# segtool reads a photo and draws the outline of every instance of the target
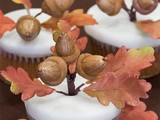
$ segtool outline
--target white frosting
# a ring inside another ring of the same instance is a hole
[[[10,32],[6,32],[0,40],[0,49],[4,52],[17,56],[21,57],[20,58],[24,57],[25,58],[37,58],[44,57],[48,56],[52,54],[50,50],[50,47],[54,45],[56,45],[55,44],[52,38],[52,33],[42,28],[38,37],[31,41],[26,41],[22,40],[18,34],[14,28],[14,30]],[[24,15],[27,15],[27,13],[25,9],[20,9],[22,10],[18,10],[10,12],[4,15],[9,17],[16,22],[18,19],[19,18]],[[37,18],[40,22],[41,23],[45,21],[51,17],[46,14],[42,13],[42,14],[37,17]],[[31,15],[34,16],[41,11],[41,9],[35,8],[34,9],[30,9]]]
[[[114,105],[111,103],[110,102],[109,106],[104,106],[100,104],[96,98],[92,98],[83,92],[80,92],[78,95],[74,96],[67,96],[54,92],[53,93],[47,96],[43,97],[36,97],[36,96],[25,102],[26,109],[28,113],[28,114],[36,120],[111,120],[116,117],[119,114],[120,110],[116,109]],[[54,87],[57,90],[67,92],[67,84],[65,79],[64,82],[58,86]],[[76,86],[78,86],[82,83],[87,82],[83,78],[78,75],[77,74],[76,81]]]
[[[93,15],[93,17],[97,20],[98,24],[97,25],[89,26],[85,26],[85,30],[87,34],[91,36],[98,41],[105,44],[117,47],[122,47],[120,46],[124,45],[128,48],[139,48],[145,46],[151,46],[156,47],[160,45],[160,40],[154,40],[146,34],[136,27],[136,25],[132,22],[130,22],[127,12],[122,9],[121,10],[117,15],[113,16],[109,16],[100,10],[97,6],[96,4],[89,9],[87,13]],[[157,8],[151,14],[147,15],[142,15],[137,13],[137,20],[146,20],[150,19],[152,20],[156,20],[160,19],[160,3]],[[127,5],[130,6],[132,0],[126,0]]]

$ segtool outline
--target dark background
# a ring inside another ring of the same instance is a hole
[[[16,96],[11,93],[9,88],[10,86],[6,84],[2,81],[0,79],[0,120],[16,120],[20,118],[27,118],[25,110],[24,105],[20,98],[20,95]],[[148,98],[150,99],[143,100],[147,105],[147,110],[152,110],[156,112],[160,119],[160,75],[158,75],[148,79],[146,80],[152,84],[152,88],[148,93],[150,97]],[[19,5],[14,3],[10,0],[0,0],[0,9],[4,12],[2,13],[6,13],[14,10],[23,8],[23,5]],[[75,0],[75,2],[72,6],[70,10],[76,9],[79,8],[84,8],[85,12],[86,12],[88,8],[94,4],[95,4],[95,0]],[[42,2],[42,0],[31,0],[32,4],[32,7],[40,7]],[[86,52],[91,52],[89,48],[89,43]],[[85,34],[83,30],[82,28],[82,33]]]

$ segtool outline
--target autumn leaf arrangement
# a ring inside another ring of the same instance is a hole
[[[124,9],[127,13],[129,15],[130,21],[135,23],[137,27],[138,28],[143,32],[147,34],[154,39],[158,39],[160,38],[159,29],[160,20],[152,21],[154,20],[140,20],[142,21],[137,20],[137,16],[136,18],[137,13],[144,15],[150,14],[151,13],[157,8],[159,0],[132,0],[132,4],[130,8],[126,5],[125,0],[96,0],[96,3],[101,10],[106,13],[110,16],[118,15],[117,14],[121,11],[119,10]]]
[[[136,120],[134,119],[143,120],[158,120],[157,115],[152,111],[146,111],[146,105],[140,101],[140,98],[148,98],[147,92],[151,89],[151,84],[142,79],[139,78],[141,70],[150,66],[155,59],[154,54],[154,49],[151,47],[144,47],[138,50],[133,48],[128,50],[123,46],[118,50],[116,54],[109,54],[104,57],[99,55],[94,55],[87,53],[82,53],[86,46],[88,40],[87,37],[80,37],[80,26],[96,24],[96,22],[91,15],[84,14],[82,9],[75,10],[71,12],[65,11],[70,7],[74,0],[66,0],[66,4],[61,4],[61,0],[58,1],[54,0],[45,0],[42,4],[42,11],[47,13],[52,16],[49,20],[40,25],[45,28],[53,31],[53,38],[56,44],[50,48],[53,53],[53,56],[47,58],[39,64],[37,69],[39,77],[32,80],[24,69],[20,68],[15,69],[11,66],[7,67],[6,70],[0,71],[0,73],[5,79],[11,83],[10,91],[16,94],[22,93],[21,99],[25,101],[35,96],[36,95],[40,97],[51,94],[57,93],[66,95],[67,96],[72,96],[76,95],[81,91],[94,98],[95,97],[99,102],[105,106],[109,105],[111,101],[117,108],[122,109],[119,120]],[[68,94],[62,91],[58,91],[53,87],[59,85],[65,80],[67,81]],[[85,83],[81,84],[77,87],[75,87],[76,75],[78,74],[83,77],[87,81]],[[24,4],[25,8],[30,8],[27,0],[21,0],[20,3]],[[59,7],[65,10],[57,9],[62,12],[55,12],[57,5],[65,5],[65,7]],[[1,32],[1,37],[7,30],[11,30],[11,27],[9,27]],[[1,11],[1,18],[10,20],[4,16]],[[54,10],[50,6],[55,6]],[[85,84],[88,87],[84,87]],[[14,24],[12,30],[15,26]]]

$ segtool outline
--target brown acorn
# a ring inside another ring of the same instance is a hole
[[[93,55],[86,53],[85,54],[81,54],[78,59],[77,64],[77,70],[78,74],[85,78],[89,80],[93,80],[100,72],[102,72],[106,64],[107,59],[102,56],[98,55]]]
[[[124,2],[124,0],[96,0],[96,3],[101,10],[111,16],[113,16],[119,13],[120,9],[121,9]]]
[[[145,15],[151,13],[154,9],[155,11],[155,7],[156,8],[158,4],[158,0],[133,0],[133,5],[137,12],[138,11],[140,13]]]
[[[67,34],[63,34],[59,36],[56,42],[54,53],[56,55],[61,57],[65,60],[67,64],[69,64],[73,62],[78,58],[80,54],[80,50],[79,49],[75,44],[69,37]]]
[[[42,81],[48,85],[55,86],[60,84],[65,78],[67,74],[67,65],[65,61],[61,58],[57,56],[54,56],[50,57],[46,59],[38,65],[38,75],[41,79]]]
[[[20,17],[17,22],[16,27],[17,32],[20,36],[21,38],[27,41],[32,40],[37,37],[41,29],[41,27],[40,23],[36,18],[29,15],[25,15],[25,16]]]
[[[71,6],[74,2],[74,0],[44,0],[42,4],[42,8],[41,6],[43,12],[45,12],[45,13],[57,18],[58,18],[62,17],[63,13],[71,7]]]

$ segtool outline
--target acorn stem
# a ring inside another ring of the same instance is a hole
[[[75,72],[71,74],[68,69],[67,79],[68,93],[71,97],[72,96],[79,94],[78,93],[76,90],[75,85],[74,81],[75,83],[76,73],[77,72]]]
[[[38,13],[35,15],[35,18],[42,14],[44,12],[42,11]]]
[[[131,9],[128,8],[124,2],[122,9],[123,8],[128,14],[131,22],[133,22],[137,21],[136,15],[136,11],[133,6],[132,4]]]

